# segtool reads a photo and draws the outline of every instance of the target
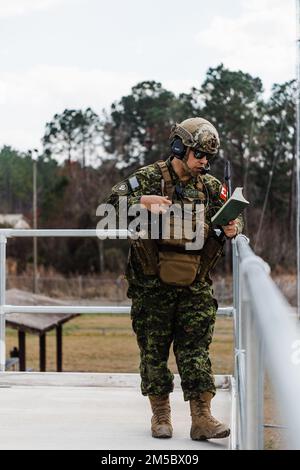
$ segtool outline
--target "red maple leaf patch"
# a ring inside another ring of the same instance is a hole
[[[225,201],[227,201],[228,194],[228,190],[226,185],[224,184],[223,183],[222,188],[220,194],[220,199],[221,199]]]

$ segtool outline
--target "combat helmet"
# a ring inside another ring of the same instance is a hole
[[[196,117],[187,119],[178,124],[177,123],[172,127],[170,137],[171,144],[174,148],[174,142],[179,138],[183,145],[182,147],[181,158],[183,158],[188,148],[196,149],[208,154],[216,155],[220,146],[220,141],[218,133],[215,127],[210,122],[203,118]],[[176,145],[175,147],[175,155],[176,153]]]

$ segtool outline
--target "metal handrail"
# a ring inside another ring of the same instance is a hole
[[[291,314],[291,308],[269,275],[270,270],[268,265],[251,250],[248,239],[240,234],[233,242],[234,311],[235,335],[235,378],[237,385],[237,442],[236,447],[242,449],[263,449],[263,430],[264,368],[266,367],[273,386],[278,405],[287,426],[288,438],[287,447],[293,449],[300,449],[300,405],[299,401],[300,383],[300,329],[296,317]]]
[[[233,288],[234,306],[218,309],[218,314],[233,316],[235,335],[235,367],[233,383],[232,444],[234,449],[263,449],[263,401],[264,397],[263,382],[264,367],[266,363],[280,405],[290,434],[289,447],[300,449],[300,407],[298,398],[300,390],[299,362],[293,360],[294,345],[300,345],[300,332],[298,323],[290,315],[290,307],[270,277],[268,265],[249,248],[249,240],[241,234],[233,242]],[[83,230],[28,230],[0,229],[0,371],[5,371],[5,314],[10,313],[67,313],[96,314],[109,313],[122,314],[130,312],[130,306],[103,306],[99,307],[73,306],[23,306],[7,305],[5,301],[6,275],[6,247],[7,237],[65,237],[72,236],[83,237],[108,236],[117,236],[121,238],[130,238],[129,231]]]
[[[15,237],[79,237],[100,237],[107,238],[111,237],[120,238],[124,238],[124,239],[132,237],[132,233],[128,230],[112,229],[103,230],[91,229],[26,229],[0,229],[0,237],[2,236],[6,238]]]
[[[104,314],[130,314],[131,308],[130,306],[71,306],[65,306],[61,305],[57,306],[32,306],[24,305],[26,306],[14,305],[4,305],[2,308],[3,313],[7,314],[10,313],[33,314],[73,314]],[[233,307],[224,307],[222,308],[218,308],[218,315],[225,316],[229,317],[233,315]]]

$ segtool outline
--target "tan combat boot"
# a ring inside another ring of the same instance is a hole
[[[230,429],[224,424],[215,419],[211,414],[210,407],[211,399],[213,398],[213,394],[209,392],[204,392],[199,395],[199,397],[190,400],[191,415],[192,419],[192,424],[190,434],[191,439],[196,440],[204,440],[214,438],[224,438],[230,435]]]
[[[162,396],[149,396],[149,398],[153,414],[151,421],[151,425],[152,437],[159,438],[168,438],[172,437],[172,433],[173,431],[171,423],[171,412],[169,399],[169,395]]]

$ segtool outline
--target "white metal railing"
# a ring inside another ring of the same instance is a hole
[[[5,300],[6,282],[6,244],[8,238],[17,237],[95,237],[103,236],[104,237],[114,236],[125,239],[130,238],[131,234],[126,230],[107,230],[71,229],[20,230],[16,229],[0,229],[0,371],[5,371],[5,359],[6,355],[5,338],[5,315],[11,313],[16,313],[31,314],[35,313],[44,314],[55,314],[59,313],[64,314],[130,314],[130,306],[101,306],[97,307],[85,306],[26,306],[7,305]],[[218,315],[232,316],[233,312],[233,307],[227,307],[218,309]]]
[[[236,418],[236,432],[234,438],[235,448],[244,449],[263,449],[264,444],[263,435],[264,428],[263,413],[264,391],[264,369],[266,369],[271,380],[281,415],[288,432],[287,447],[293,449],[300,449],[300,330],[296,315],[292,313],[291,308],[269,275],[270,270],[268,265],[251,250],[248,239],[243,235],[239,235],[233,242],[233,286],[235,337],[235,366],[234,379],[236,400],[234,414]]]
[[[300,449],[300,404],[299,400],[300,386],[300,354],[294,357],[296,344],[300,347],[300,332],[298,323],[292,316],[290,307],[270,277],[268,265],[249,248],[249,240],[240,234],[233,242],[233,290],[234,306],[218,309],[218,314],[229,316],[233,315],[235,335],[235,369],[232,381],[232,428],[231,447],[235,449],[263,449],[263,435],[264,367],[267,367],[289,434],[288,447]],[[130,307],[121,307],[103,306],[99,307],[73,306],[23,306],[7,305],[5,300],[6,280],[6,240],[11,237],[82,237],[111,236],[116,235],[120,238],[130,238],[130,233],[126,230],[26,230],[0,229],[0,371],[5,371],[5,315],[9,313],[65,313],[98,314],[108,313],[119,314],[130,314]]]

